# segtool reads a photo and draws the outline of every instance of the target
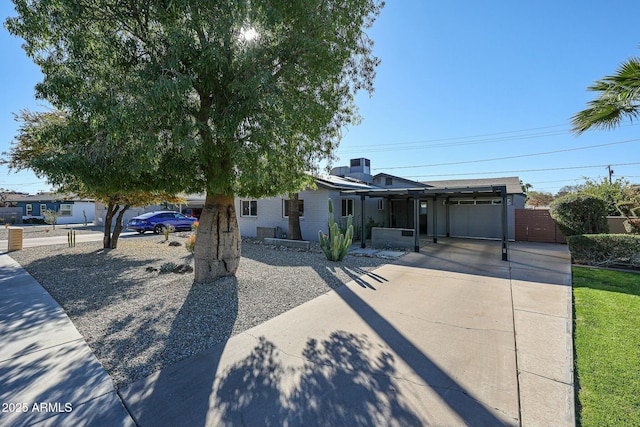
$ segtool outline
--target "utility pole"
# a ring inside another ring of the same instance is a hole
[[[610,185],[612,182],[612,176],[614,172],[611,168],[611,165],[608,165],[607,167],[608,171],[609,181]]]

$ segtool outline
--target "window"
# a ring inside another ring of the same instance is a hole
[[[44,214],[47,209],[47,205],[45,204],[40,204],[40,214],[41,216],[44,215]]]
[[[245,200],[241,201],[241,216],[244,217],[257,217],[257,200]]]
[[[289,207],[291,200],[283,200],[283,216],[284,218],[288,218],[289,214]],[[304,200],[300,199],[298,199],[298,209],[300,218],[304,218]]]
[[[384,209],[384,199],[379,199],[378,202],[378,211],[383,211]]]
[[[352,199],[342,199],[342,204],[341,215],[342,217],[346,217],[354,214],[354,200]]]
[[[385,184],[386,186],[390,186],[393,185],[393,179],[389,177],[385,178]]]
[[[72,204],[60,204],[59,213],[60,211],[60,216],[71,216],[72,214]]]
[[[26,204],[25,207],[27,217],[32,215],[32,204]]]

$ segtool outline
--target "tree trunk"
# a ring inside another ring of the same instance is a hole
[[[240,261],[240,238],[233,196],[225,195],[211,195],[207,192],[205,204],[200,217],[195,244],[194,257],[195,263],[194,270],[195,276],[194,281],[200,283],[211,282],[221,277],[235,275]]]
[[[299,210],[299,198],[298,193],[293,193],[289,195],[290,199],[288,205],[288,226],[289,224],[288,238],[292,240],[302,240],[302,236],[301,232]]]
[[[103,248],[107,249],[111,249],[111,226],[113,217],[116,211],[118,210],[119,206],[114,202],[110,200],[107,206],[107,212],[105,218],[104,231],[103,244]]]
[[[119,236],[122,230],[123,225],[122,224],[122,219],[125,212],[130,206],[126,205],[118,212],[117,218],[116,216],[116,221],[113,232],[111,237],[110,246],[111,249],[116,249]]]

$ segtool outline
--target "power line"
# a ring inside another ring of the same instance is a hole
[[[464,164],[512,159],[537,156],[567,152],[582,150],[601,147],[622,144],[633,142],[640,141],[640,137],[639,139],[634,139],[601,144],[567,149],[557,150],[547,152],[535,153],[486,159],[464,161],[432,164],[405,166],[373,168],[373,170],[386,169],[384,170],[404,169],[426,167],[446,166]]]
[[[518,130],[458,137],[431,139],[413,141],[397,142],[390,142],[375,144],[367,143],[366,145],[352,146],[345,150],[338,149],[340,153],[358,152],[365,149],[369,152],[392,151],[401,150],[416,149],[416,147],[408,147],[408,145],[413,145],[429,143],[436,143],[438,144],[423,145],[417,148],[427,148],[450,147],[479,144],[536,138],[561,135],[571,133],[571,129],[541,132],[522,135],[504,136],[510,134],[516,134],[525,132],[563,127],[567,125],[554,125],[548,126]],[[625,127],[638,126],[640,123],[631,123],[620,126],[621,128]],[[486,137],[500,136],[496,138],[486,138]],[[449,143],[452,141],[460,141],[456,143]],[[377,147],[390,147],[388,148],[375,148]],[[461,141],[462,140],[472,140],[470,141]]]
[[[617,166],[640,165],[640,162],[635,162],[633,163],[608,164],[585,166],[550,168],[538,169],[501,171],[481,172],[466,173],[450,174],[438,174],[422,175],[404,176],[407,178],[432,177],[445,176],[457,176],[480,175],[499,174],[512,173],[535,172],[553,171],[562,170],[588,169],[597,168],[603,168],[609,166]]]

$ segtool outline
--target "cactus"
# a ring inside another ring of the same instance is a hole
[[[68,243],[69,247],[75,247],[76,245],[76,233],[74,229],[68,231]]]
[[[333,213],[333,205],[330,198],[328,202],[329,208],[329,234],[325,235],[321,230],[318,232],[320,245],[328,260],[333,261],[341,261],[346,255],[352,243],[353,235],[352,215],[348,216],[346,232],[344,234],[340,233],[339,225],[335,221]]]

